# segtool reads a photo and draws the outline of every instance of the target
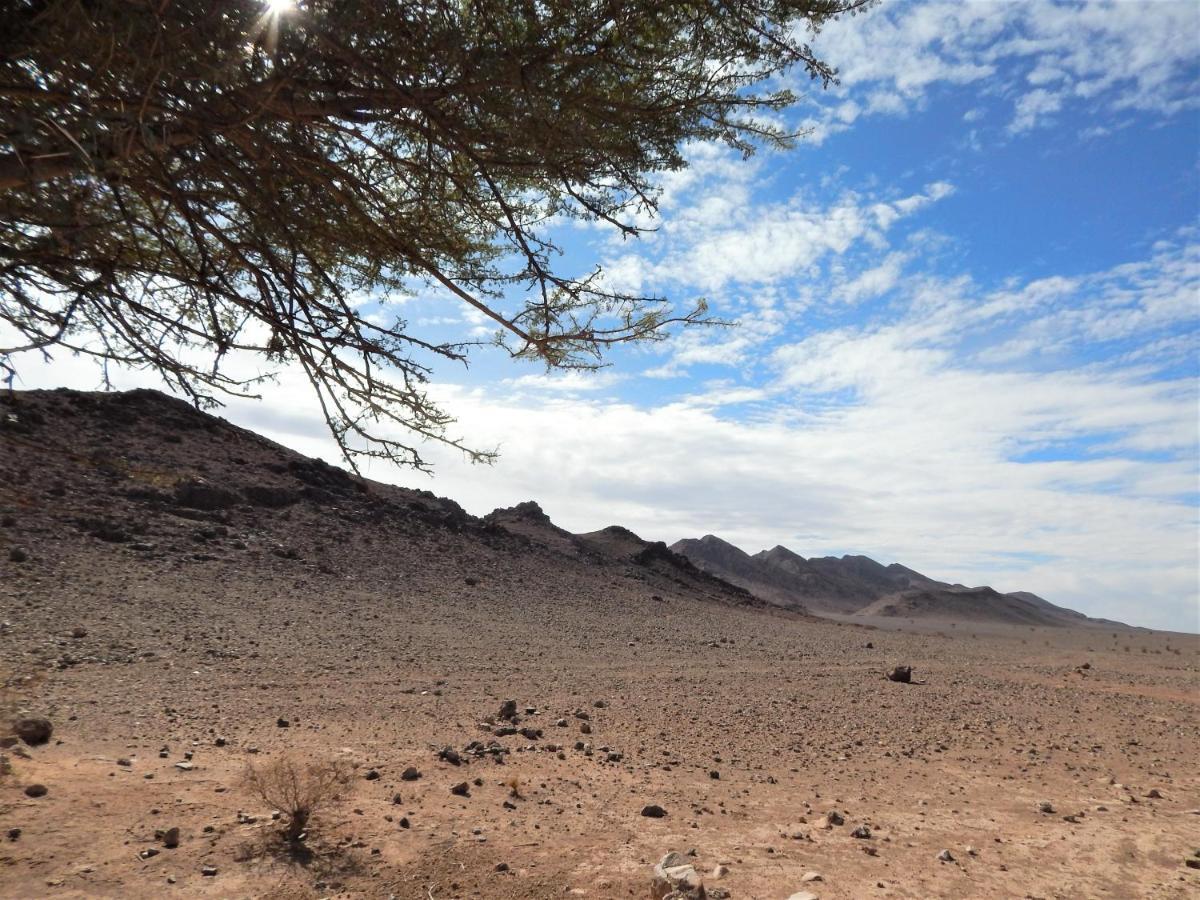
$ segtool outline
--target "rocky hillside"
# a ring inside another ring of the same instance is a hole
[[[922,619],[1042,626],[1113,625],[1055,605],[1029,592],[1001,593],[989,587],[972,588],[938,581],[900,564],[883,565],[865,556],[824,557],[807,559],[782,546],[751,555],[711,534],[702,538],[680,540],[670,549],[692,561],[697,568],[748,590],[761,599],[784,608],[803,609],[824,615]]]

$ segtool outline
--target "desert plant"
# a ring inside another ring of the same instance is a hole
[[[245,779],[247,789],[273,808],[281,811],[287,820],[286,839],[293,844],[305,836],[314,814],[336,796],[338,789],[348,781],[348,775],[344,766],[334,761],[302,761],[286,754],[260,766],[248,764]]]

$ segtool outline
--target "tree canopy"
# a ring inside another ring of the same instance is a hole
[[[425,341],[400,319],[381,319],[370,302],[432,284],[488,317],[509,353],[560,368],[595,367],[614,344],[661,338],[674,325],[705,321],[704,304],[677,311],[663,299],[611,289],[598,272],[564,273],[551,231],[562,216],[598,220],[635,236],[640,214],[655,212],[655,174],[684,167],[687,142],[720,140],[748,154],[761,142],[786,146],[793,138],[767,116],[795,100],[776,78],[794,66],[827,85],[836,75],[805,43],[823,23],[873,0],[299,0],[0,0],[0,365],[12,375],[16,353],[62,350],[153,371],[199,404],[251,390],[262,375],[238,376],[229,361],[243,351],[303,369],[347,461],[374,456],[425,468],[418,434],[488,459],[447,432],[451,419],[426,393],[432,363],[441,358],[465,362],[472,344]]]

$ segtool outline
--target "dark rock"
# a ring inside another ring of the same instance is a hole
[[[469,790],[469,786],[467,782],[463,782],[456,784],[450,788],[450,792],[455,795],[466,797],[470,796]]]
[[[179,505],[205,511],[216,511],[230,508],[242,500],[241,495],[236,491],[209,483],[201,479],[188,479],[178,483],[175,488],[174,500]]]
[[[448,746],[441,749],[438,754],[439,758],[451,764],[456,766],[460,765],[462,761],[459,752]]]
[[[27,786],[24,790],[25,795],[31,798],[39,798],[46,795],[48,793],[48,789],[44,784],[36,783]]]
[[[53,725],[48,719],[39,717],[17,719],[13,724],[12,730],[19,738],[27,744],[33,746],[45,744],[49,742],[53,732]]]
[[[911,683],[912,675],[912,669],[908,666],[895,666],[887,675],[888,680],[900,683]]]
[[[661,806],[655,804],[651,804],[643,807],[641,811],[641,816],[652,818],[662,818],[667,816],[666,810]]]
[[[302,499],[299,491],[289,488],[258,485],[243,487],[243,492],[248,500],[254,505],[269,508],[283,508],[297,503]]]
[[[201,869],[202,876],[209,877],[213,877],[218,874],[218,870],[216,866],[210,865],[204,865]]]
[[[516,719],[517,715],[517,702],[512,699],[503,701],[497,716],[498,719],[511,721]]]
[[[22,563],[28,561],[28,552],[23,548],[18,546],[14,546],[9,549],[8,556],[9,561],[17,563]]]
[[[421,777],[421,774],[417,768],[409,766],[401,775],[401,780],[410,782],[417,780]]]
[[[180,842],[180,827],[172,827],[163,832],[162,841],[165,847],[169,849],[173,849],[178,847]]]
[[[865,825],[860,825],[851,832],[851,836],[855,838],[866,839],[872,836],[869,827]]]
[[[372,769],[367,772],[365,776],[365,780],[372,781],[377,780],[381,777],[379,772],[375,769]]]

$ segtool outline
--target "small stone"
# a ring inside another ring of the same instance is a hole
[[[1053,814],[1055,811],[1054,807],[1049,801],[1044,801],[1039,804],[1038,810],[1045,814]]]
[[[503,702],[497,715],[498,719],[511,721],[516,719],[517,715],[517,701],[510,699]]]
[[[417,780],[422,776],[418,769],[410,766],[404,770],[404,771],[401,775],[401,780],[408,782]]]
[[[822,827],[828,828],[832,826],[843,826],[845,821],[843,816],[836,810],[831,810],[824,815],[824,826]]]
[[[1196,858],[1187,858],[1185,861],[1185,866],[1189,868],[1196,869],[1200,869],[1200,859]]]
[[[77,627],[72,630],[71,637],[74,639],[81,639],[86,637],[88,633],[87,629],[81,627]]]
[[[48,789],[44,784],[36,783],[27,786],[24,790],[24,794],[31,798],[39,798],[44,796],[48,793]]]
[[[823,881],[823,877],[820,873],[813,871],[808,872],[800,879],[802,883],[810,883]]]
[[[496,864],[494,868],[494,872],[505,872],[509,871],[509,866],[506,862],[501,862]]]
[[[447,746],[438,752],[439,758],[453,765],[457,766],[461,764],[461,755],[451,747]]]
[[[450,792],[455,795],[466,797],[470,796],[469,791],[469,786],[467,782],[461,782],[451,787]]]
[[[1145,795],[1146,798],[1151,799],[1162,799],[1162,796],[1158,789],[1150,789]]]
[[[380,779],[381,776],[377,769],[371,769],[364,775],[365,780],[372,781]]]
[[[286,728],[290,727],[290,722],[285,718],[282,717],[278,718],[276,723],[277,727],[282,728]]]
[[[954,857],[948,849],[944,849],[937,855],[936,859],[944,863],[955,862]]]
[[[227,739],[223,737],[219,736],[214,739],[214,745],[217,747],[225,747],[227,743]]]
[[[662,818],[667,816],[667,812],[661,805],[651,804],[643,807],[641,811],[641,816],[652,818]]]
[[[180,828],[176,826],[167,829],[163,834],[162,839],[163,845],[169,849],[173,849],[178,847],[180,842]]]
[[[147,848],[139,852],[139,857],[144,860],[159,855],[160,851],[156,848],[150,847],[152,848]]]
[[[912,670],[910,666],[895,666],[887,675],[888,680],[900,683],[911,683]]]
[[[720,780],[720,772],[717,770],[710,770],[708,774],[710,779],[715,780]]]
[[[120,758],[116,760],[116,765],[127,768],[132,766],[132,761],[127,758]]]
[[[218,873],[218,867],[211,865],[204,865],[201,869],[202,876],[209,877],[215,877]]]
[[[866,839],[871,837],[871,830],[865,825],[860,825],[851,832],[851,836],[855,838]]]
[[[22,563],[28,561],[28,553],[23,547],[15,546],[10,548],[8,555],[9,562]]]
[[[20,837],[22,833],[22,829],[18,827],[8,829],[7,834],[8,841],[17,841]]]
[[[730,870],[728,866],[721,864],[717,864],[711,872],[711,877],[715,880],[721,879],[727,876]]]

